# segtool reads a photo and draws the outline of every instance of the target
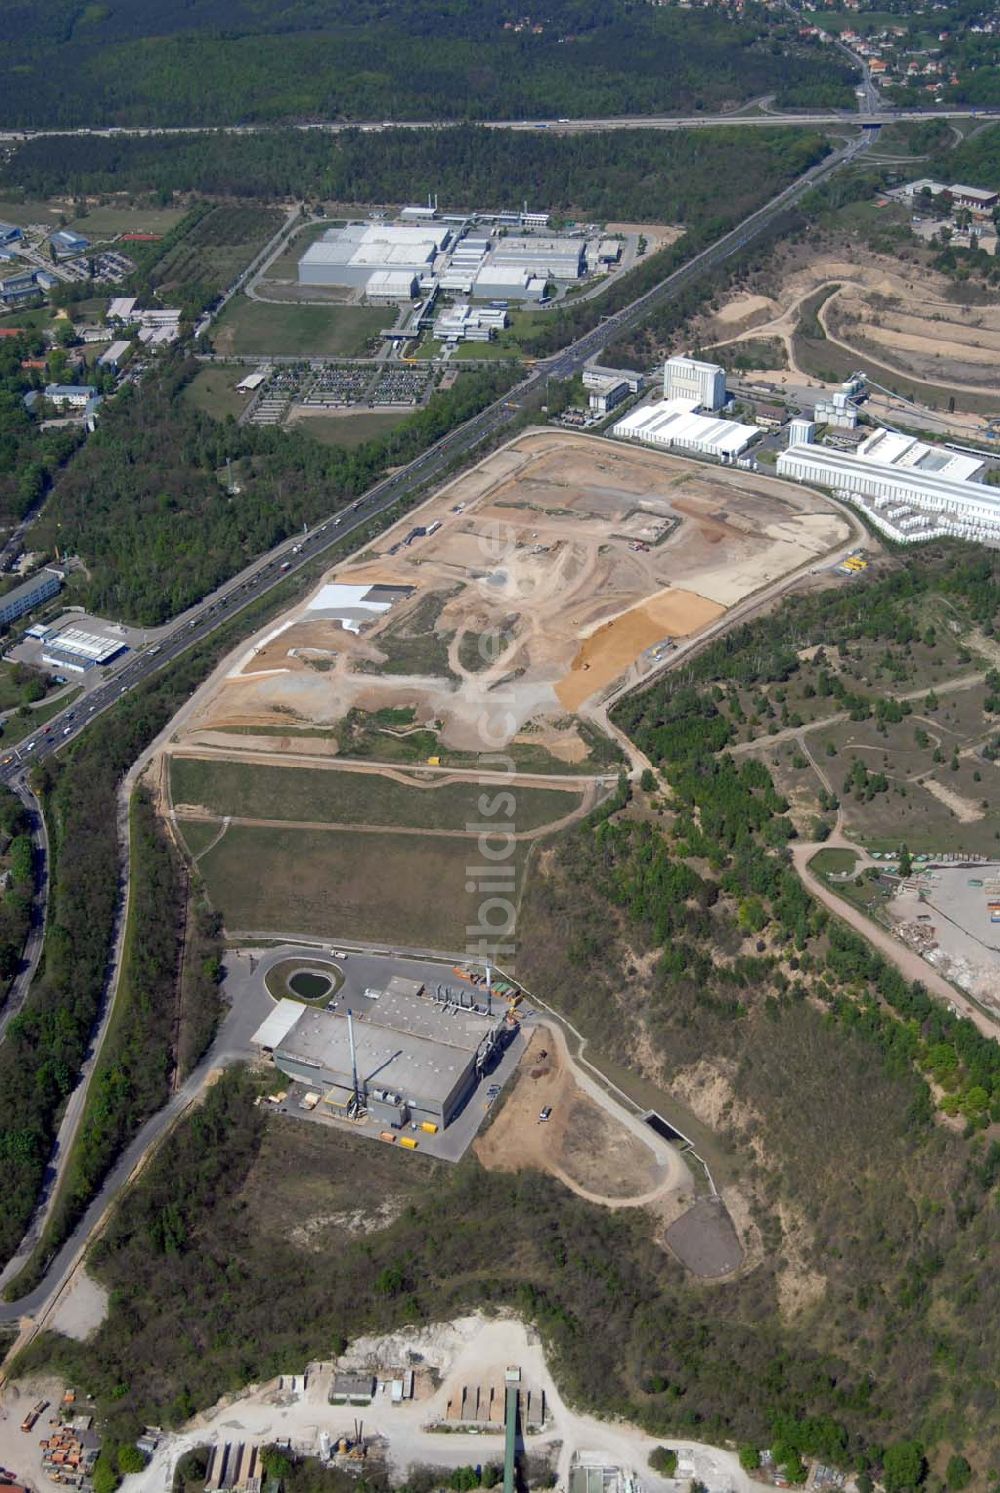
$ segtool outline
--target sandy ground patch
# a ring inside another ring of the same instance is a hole
[[[60,1301],[49,1323],[50,1327],[66,1336],[82,1341],[87,1339],[103,1322],[107,1314],[109,1298],[106,1289],[81,1268],[77,1273],[69,1289]]]
[[[647,255],[673,243],[684,235],[685,228],[673,225],[626,223],[611,223],[606,226],[606,235],[633,234],[647,238]]]
[[[984,812],[979,805],[952,790],[932,777],[920,779],[922,785],[930,794],[954,813],[959,822],[967,824],[977,822],[984,817]]]
[[[435,1371],[434,1391],[394,1406],[382,1392],[363,1413],[365,1434],[381,1447],[394,1485],[403,1485],[412,1466],[458,1468],[474,1460],[503,1462],[502,1427],[476,1438],[428,1429],[444,1422],[448,1402],[461,1386],[502,1380],[507,1365],[519,1365],[524,1386],[543,1390],[548,1413],[543,1433],[527,1437],[526,1450],[549,1457],[559,1487],[567,1489],[574,1457],[621,1469],[650,1493],[676,1493],[678,1482],[660,1477],[648,1467],[648,1459],[658,1440],[626,1422],[602,1420],[568,1409],[552,1378],[537,1331],[511,1316],[499,1313],[403,1328],[379,1338],[357,1338],[337,1362],[310,1363],[307,1386],[293,1393],[281,1390],[278,1379],[222,1398],[216,1405],[190,1420],[181,1432],[164,1435],[147,1469],[124,1480],[123,1493],[160,1493],[172,1484],[174,1466],[183,1454],[194,1447],[232,1442],[234,1435],[263,1444],[286,1441],[299,1454],[317,1455],[320,1435],[351,1435],[359,1413],[355,1407],[328,1403],[335,1370],[364,1369],[385,1377],[389,1371],[415,1366],[422,1381],[428,1368]],[[709,1493],[751,1493],[753,1486],[734,1452],[672,1436],[669,1443],[677,1449],[684,1478],[698,1479]],[[5,1464],[20,1468],[18,1459]]]
[[[525,731],[545,730],[611,683],[652,643],[696,630],[729,605],[850,538],[847,523],[818,495],[770,477],[561,431],[528,432],[447,485],[419,513],[419,535],[412,514],[375,541],[362,558],[339,565],[323,579],[359,588],[375,584],[402,588],[388,612],[365,620],[356,634],[303,602],[261,633],[194,699],[186,729],[198,733],[234,726],[333,726],[349,711],[409,707],[420,725],[436,724],[443,745],[465,751],[497,750]],[[483,654],[480,644],[497,632],[506,642],[497,656]],[[566,738],[559,752],[577,751]]]
[[[514,1087],[493,1124],[474,1142],[475,1155],[488,1170],[514,1170],[532,1166],[554,1176],[574,1190],[612,1201],[640,1196],[652,1191],[664,1177],[653,1152],[581,1091],[562,1058],[559,1045],[550,1030],[543,1027],[534,1032],[520,1064]],[[543,1123],[538,1117],[545,1107],[551,1107],[551,1118]]]
[[[763,319],[771,319],[780,313],[780,308],[777,302],[766,296],[747,293],[741,293],[725,304],[716,312],[715,319],[720,325],[728,327],[746,322],[753,318],[759,321]]]
[[[756,370],[753,377],[780,385],[794,377],[807,377],[795,362],[793,342],[803,302],[823,287],[840,286],[821,308],[818,316],[831,335],[850,349],[854,343],[859,356],[867,356],[904,375],[955,388],[959,396],[964,382],[972,393],[981,381],[987,386],[1000,329],[1000,305],[963,307],[947,296],[952,283],[944,276],[923,266],[897,262],[858,247],[850,260],[830,252],[812,254],[805,263],[791,255],[781,266],[780,285],[772,298],[739,290],[698,327],[698,340],[704,347],[773,337],[783,342],[789,362],[787,370]],[[982,417],[970,416],[975,429],[982,430]],[[961,430],[961,414],[952,418],[956,432]]]
[[[692,592],[670,590],[605,624],[584,641],[573,662],[571,672],[556,687],[557,698],[569,710],[576,710],[587,699],[619,677],[643,651],[667,637],[687,636],[714,620],[726,609]]]

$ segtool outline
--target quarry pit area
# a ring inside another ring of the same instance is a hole
[[[574,723],[631,672],[640,676],[666,655],[674,641],[695,635],[743,599],[849,540],[848,522],[821,495],[760,473],[703,463],[575,433],[543,430],[523,434],[456,479],[355,557],[332,568],[315,592],[252,640],[201,692],[175,741],[216,752],[252,750],[254,727],[267,733],[270,748],[286,727],[290,752],[352,755],[337,731],[349,713],[398,712],[391,724],[403,734],[433,725],[444,749],[494,752],[528,731],[566,764],[587,756]]]

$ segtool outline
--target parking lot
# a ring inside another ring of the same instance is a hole
[[[436,386],[436,374],[429,365],[413,367],[398,364],[365,362],[343,363],[325,363],[314,360],[295,364],[260,365],[267,377],[241,418],[252,424],[282,424],[296,407],[310,410],[381,409],[413,408],[427,401]]]

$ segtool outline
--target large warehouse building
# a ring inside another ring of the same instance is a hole
[[[1000,491],[969,479],[968,474],[982,466],[975,458],[929,446],[893,432],[876,432],[854,454],[806,443],[792,444],[777,457],[777,470],[780,475],[827,488],[858,503],[882,531],[906,543],[948,534],[1000,545]]]
[[[422,984],[396,976],[375,999],[359,998],[350,1011],[308,1008],[289,1000],[280,1000],[253,1039],[284,1073],[318,1091],[332,1111],[347,1111],[356,1093],[362,1107],[377,1120],[399,1127],[413,1120],[447,1126],[466,1100],[493,1053],[502,1045],[507,1028],[504,1017],[483,1014],[473,1008],[446,1004],[422,995]]]
[[[494,248],[491,261],[494,265],[525,271],[530,275],[547,279],[571,281],[579,278],[585,273],[586,265],[585,255],[586,245],[584,239],[567,237],[555,238],[526,236],[501,238]]]
[[[430,271],[438,254],[450,242],[451,228],[436,222],[421,222],[418,226],[377,223],[355,224],[329,230],[304,253],[298,263],[298,281],[303,285],[350,287],[364,289],[373,275],[382,272],[406,272],[416,277]]]
[[[663,391],[665,400],[679,399],[692,400],[703,409],[714,411],[721,409],[726,401],[726,389],[725,372],[721,366],[678,355],[665,362]]]
[[[612,427],[612,435],[667,449],[675,448],[730,461],[739,456],[753,440],[761,434],[759,427],[697,413],[698,402],[692,399],[673,398],[656,404],[641,406],[627,414]]]

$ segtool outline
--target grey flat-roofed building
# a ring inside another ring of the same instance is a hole
[[[491,261],[495,266],[513,267],[529,271],[531,275],[560,280],[575,280],[585,272],[585,240],[567,237],[553,238],[538,236],[511,236],[499,240],[493,252]]]
[[[63,578],[61,573],[53,569],[45,568],[0,597],[0,624],[9,624],[29,611],[35,606],[57,594],[61,587]]]
[[[432,265],[438,252],[450,239],[451,230],[436,222],[423,222],[418,225],[399,225],[376,223],[351,224],[341,229],[330,229],[306,250],[298,263],[299,284],[330,285],[365,288],[373,275],[381,271],[404,272],[419,276]]]
[[[57,633],[49,635],[43,643],[42,662],[78,673],[88,672],[92,668],[107,664],[124,652],[127,646],[121,639],[105,637],[71,625]]]
[[[467,1008],[442,1005],[406,992],[385,991],[377,1000],[360,1000],[351,1012],[359,1089],[374,1114],[394,1124],[404,1123],[408,1116],[446,1126],[467,1097],[490,1053],[501,1043],[505,1029],[503,1018],[485,1016]],[[283,1023],[270,1019],[256,1036],[257,1046],[270,1047],[276,1065],[286,1074],[332,1096],[334,1103],[346,1103],[354,1090],[349,1027],[346,1011],[298,1007],[297,1020],[279,1036]],[[278,1010],[296,1003],[280,1002]]]

